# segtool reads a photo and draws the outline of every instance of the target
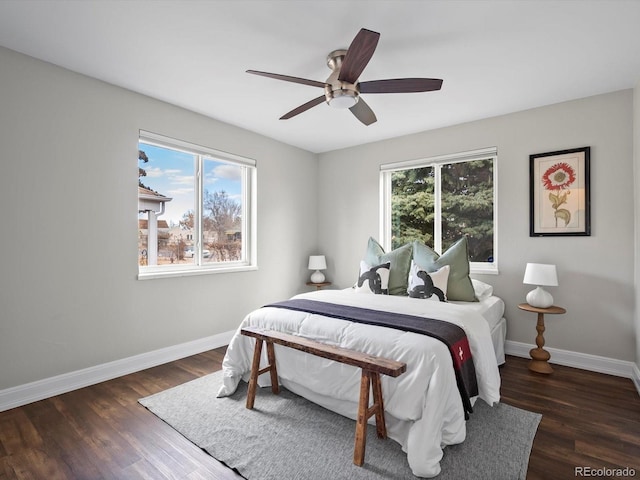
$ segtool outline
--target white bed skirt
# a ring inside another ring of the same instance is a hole
[[[507,325],[506,318],[502,317],[500,321],[495,325],[491,331],[491,336],[498,365],[503,365],[505,362],[505,346],[507,329]]]

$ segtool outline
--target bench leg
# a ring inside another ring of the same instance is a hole
[[[275,353],[274,346],[273,342],[267,341],[267,354],[269,366],[270,375],[272,386],[272,391],[275,395],[279,393],[279,388],[278,377],[276,367]]]
[[[378,437],[383,439],[387,437],[382,392],[379,373],[367,371],[363,369],[362,372],[359,403],[357,419],[355,439],[354,458],[353,463],[358,466],[362,466],[364,463],[366,444],[367,420],[373,415],[375,415],[377,433]],[[369,397],[370,387],[373,391],[373,405],[369,408]]]
[[[378,438],[384,439],[387,437],[386,426],[384,415],[384,408],[382,392],[379,373],[375,372],[370,372],[373,392],[374,403],[373,407],[375,412],[376,424]]]
[[[362,373],[360,389],[360,396],[357,419],[355,438],[354,458],[353,463],[358,466],[362,466],[364,462],[366,444],[367,422],[369,417],[368,413],[370,382],[370,372],[362,369]]]
[[[260,339],[256,339],[249,383],[246,404],[246,409],[252,409],[254,405],[255,398],[258,378],[259,374],[260,359],[261,355],[263,341]]]
[[[272,391],[275,395],[279,393],[279,386],[276,365],[274,345],[273,342],[266,341],[268,364],[265,368],[260,369],[260,360],[263,341],[260,339],[256,339],[249,383],[246,404],[246,409],[252,409],[254,405],[257,388],[258,376],[269,371],[272,385]]]

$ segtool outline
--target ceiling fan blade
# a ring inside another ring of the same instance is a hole
[[[349,109],[354,115],[360,121],[367,126],[378,121],[374,113],[367,103],[359,96],[358,102],[353,106]]]
[[[316,98],[292,110],[281,117],[280,116],[280,120],[288,119],[293,117],[327,100],[326,99],[325,94],[321,96]]]
[[[323,82],[296,77],[285,75],[252,70],[247,70],[246,73],[257,75],[280,80],[301,84],[323,88],[325,87],[325,83]]]
[[[338,78],[341,81],[349,83],[355,83],[370,60],[376,48],[380,35],[381,34],[362,28],[354,39],[348,49],[342,64]]]
[[[403,78],[397,79],[378,80],[361,82],[359,86],[360,93],[402,93],[423,92],[441,90],[443,79],[417,78]]]

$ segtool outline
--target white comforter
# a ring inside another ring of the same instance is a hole
[[[439,341],[427,336],[388,328],[371,326],[323,316],[273,307],[265,307],[248,314],[240,328],[251,325],[277,330],[401,361],[407,364],[407,372],[396,378],[381,376],[388,436],[400,443],[407,456],[409,465],[416,476],[431,477],[439,474],[443,446],[461,443],[466,435],[463,407],[457,387],[450,354],[446,346]],[[350,290],[322,290],[294,297],[403,313],[449,321],[464,328],[468,337],[477,375],[480,398],[491,405],[499,401],[500,378],[487,321],[479,314],[461,305],[395,296],[358,294]],[[276,346],[277,368],[281,384],[295,393],[352,419],[356,419],[361,373],[359,369],[284,347]],[[231,395],[242,377],[247,380],[250,372],[254,340],[239,334],[239,329],[229,346],[223,362],[223,384],[217,396]],[[261,375],[260,386],[269,386],[269,375]]]

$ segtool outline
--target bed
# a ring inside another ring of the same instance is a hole
[[[303,336],[319,341],[390,358],[407,363],[407,372],[396,378],[383,376],[382,381],[388,436],[399,443],[407,454],[408,463],[415,475],[428,478],[438,475],[444,446],[463,442],[466,434],[464,410],[456,382],[451,355],[447,347],[436,339],[427,336],[386,327],[373,326],[316,314],[267,306],[251,312],[244,320],[229,345],[223,364],[223,385],[217,396],[231,395],[242,378],[247,381],[250,371],[254,340],[239,334],[240,327],[256,326]],[[477,376],[478,394],[472,401],[479,399],[491,405],[499,401],[500,378],[497,365],[504,360],[504,336],[506,332],[503,300],[490,294],[474,302],[440,302],[395,295],[361,295],[351,288],[343,290],[323,290],[297,295],[293,299],[307,299],[334,304],[401,313],[451,322],[463,328],[468,338]],[[344,416],[355,419],[358,407],[360,380],[359,369],[294,350],[276,346],[277,367],[281,384],[291,391]],[[261,376],[260,386],[269,386],[269,376]]]

